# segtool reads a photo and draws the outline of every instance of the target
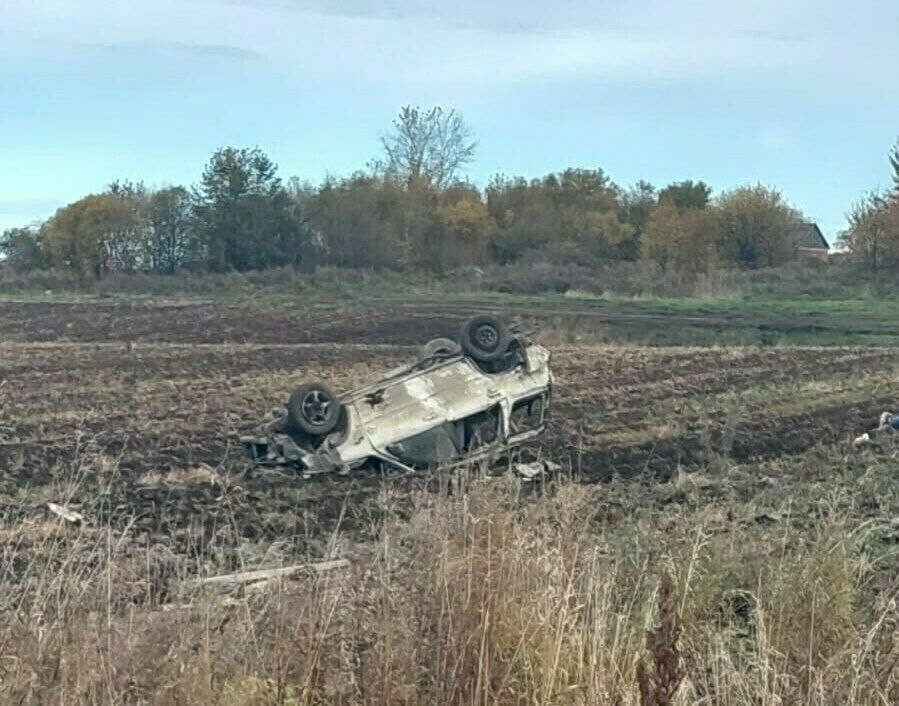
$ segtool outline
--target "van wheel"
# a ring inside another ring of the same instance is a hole
[[[501,359],[508,351],[512,338],[511,333],[506,325],[493,315],[485,314],[472,317],[462,327],[461,338],[462,348],[470,357],[479,362],[492,362]]]
[[[314,436],[323,436],[334,430],[340,417],[341,406],[336,391],[327,384],[320,381],[308,381],[299,385],[291,394],[288,404],[288,419],[293,426],[301,431]]]

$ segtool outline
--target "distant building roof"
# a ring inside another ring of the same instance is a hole
[[[794,225],[793,229],[793,233],[797,247],[804,248],[829,250],[829,246],[820,229],[815,222],[802,222]]]

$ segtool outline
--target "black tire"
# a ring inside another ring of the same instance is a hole
[[[463,326],[461,333],[461,344],[465,353],[478,362],[492,362],[502,359],[507,353],[512,340],[512,335],[507,326],[496,317],[488,314],[471,317]]]
[[[323,436],[334,430],[340,417],[341,407],[336,391],[326,383],[319,381],[308,381],[300,384],[292,393],[288,403],[288,417],[290,424],[300,431],[304,432],[313,436]]]
[[[442,356],[447,357],[458,354],[461,350],[460,345],[452,339],[439,337],[431,340],[422,346],[419,351],[419,360],[426,360],[438,356]]]

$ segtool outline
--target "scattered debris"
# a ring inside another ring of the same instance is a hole
[[[871,442],[871,437],[867,432],[854,439],[853,445],[857,447]]]
[[[549,474],[556,473],[561,470],[561,465],[556,462],[548,461],[536,461],[528,463],[515,463],[514,468],[515,472],[525,481],[531,481]]]
[[[899,413],[894,413],[889,411],[885,411],[880,415],[878,426],[874,429],[861,435],[853,440],[853,447],[859,447],[871,443],[875,443],[886,434],[896,434],[899,430]]]
[[[160,606],[160,610],[163,612],[188,611],[196,611],[198,606],[193,603],[168,603]],[[230,607],[239,607],[246,608],[247,604],[245,599],[222,597],[213,603],[217,608]]]
[[[315,573],[319,574],[350,567],[350,562],[345,559],[338,559],[324,562],[300,564],[270,569],[264,569],[220,575],[206,578],[193,579],[187,582],[189,586],[196,588],[211,588],[224,592],[229,592],[241,587],[246,587],[252,584],[268,582],[274,579],[289,578],[304,573]]]
[[[78,524],[85,521],[85,516],[82,514],[65,507],[49,501],[47,504],[48,509],[54,514],[66,521],[74,524]]]

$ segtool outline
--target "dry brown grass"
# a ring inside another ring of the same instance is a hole
[[[513,478],[483,479],[461,475],[446,483],[442,492],[423,489],[400,493],[385,485],[370,516],[376,542],[348,545],[336,531],[328,550],[352,558],[352,571],[277,583],[227,599],[184,589],[187,576],[222,571],[215,543],[196,556],[175,555],[165,544],[151,544],[120,520],[115,526],[65,525],[27,519],[6,535],[0,601],[0,698],[4,703],[446,704],[639,704],[664,704],[890,704],[899,698],[899,648],[896,624],[896,577],[878,573],[878,564],[891,558],[871,552],[874,523],[858,518],[846,487],[821,497],[816,518],[787,518],[788,504],[770,532],[765,522],[722,517],[723,505],[687,512],[686,507],[709,494],[705,484],[584,486],[564,479],[537,495],[525,494]],[[682,510],[650,510],[672,494],[688,494]],[[610,511],[631,495],[633,506],[623,515]]]

